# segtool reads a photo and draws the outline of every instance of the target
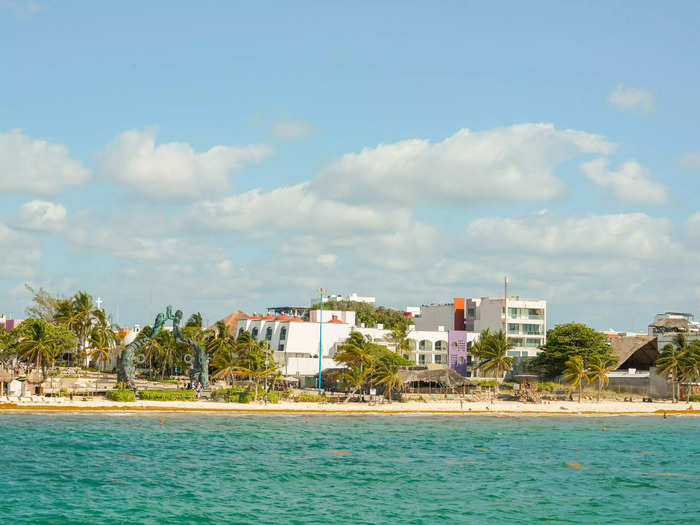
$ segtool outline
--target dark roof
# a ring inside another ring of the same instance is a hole
[[[618,360],[616,369],[625,369],[629,368],[648,369],[654,364],[659,354],[657,340],[655,336],[625,336],[613,340],[611,344],[613,353]]]
[[[464,385],[468,386],[472,384],[470,380],[464,377],[452,369],[445,368],[443,369],[435,369],[431,370],[425,369],[421,370],[411,369],[405,369],[399,370],[398,375],[403,383],[437,383],[445,387],[451,388]]]

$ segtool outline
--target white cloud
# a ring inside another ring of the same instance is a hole
[[[613,152],[617,146],[601,136],[574,130],[556,130],[552,124],[523,124],[477,132],[463,129],[439,143],[415,139],[364,149],[359,153],[349,153],[324,168],[313,182],[313,190],[322,195],[349,202],[389,202],[407,206],[462,205],[525,201],[542,201],[562,197],[566,185],[553,174],[557,166],[580,155],[589,153],[608,154]]]
[[[41,250],[33,237],[23,232],[19,232],[0,222],[0,279],[25,278],[33,275],[41,259]]]
[[[411,216],[410,211],[403,209],[376,209],[320,198],[309,190],[309,182],[296,185],[278,188],[267,193],[258,189],[216,201],[204,201],[193,206],[190,213],[192,220],[205,227],[218,230],[248,232],[253,235],[272,231],[281,231],[297,233],[322,232],[338,233],[374,231],[397,228],[409,221]]]
[[[327,266],[334,266],[338,258],[337,255],[333,254],[320,254],[317,258],[317,262],[320,264]]]
[[[700,171],[700,153],[694,152],[682,156],[679,160],[679,165],[683,168],[687,169],[691,169]]]
[[[556,256],[596,256],[605,258],[624,257],[631,259],[657,259],[683,254],[682,245],[673,238],[671,221],[665,218],[656,218],[640,213],[560,217],[556,215],[538,213],[518,218],[488,217],[478,219],[469,225],[465,234],[468,245],[490,252],[509,252],[515,257],[521,255]],[[590,271],[598,271],[593,266]]]
[[[272,125],[272,133],[275,137],[286,140],[299,140],[304,138],[312,132],[314,128],[310,123],[302,120],[281,120]]]
[[[617,199],[632,203],[654,205],[663,205],[669,202],[669,187],[652,180],[649,171],[636,161],[632,160],[627,161],[620,166],[618,170],[608,169],[608,159],[599,158],[581,165],[582,170],[587,178],[598,186],[611,192]]]
[[[654,111],[656,107],[654,95],[650,90],[624,86],[623,84],[618,84],[614,90],[609,95],[607,100],[610,105],[621,110],[626,110],[639,111],[648,113]]]
[[[88,179],[89,173],[81,162],[71,159],[67,148],[59,144],[53,144],[43,140],[34,139],[17,130],[13,130],[7,133],[0,133],[0,191],[7,192],[25,192],[46,195],[52,195],[58,193],[68,186],[82,184]]]
[[[55,204],[51,202],[38,200],[33,200],[22,205],[18,213],[16,220],[18,227],[30,230],[52,232],[56,232],[64,230],[67,213],[65,207],[60,204]]]
[[[247,165],[261,162],[271,154],[272,150],[269,146],[260,144],[241,146],[216,146],[203,153],[196,152],[188,143],[174,142],[156,145],[156,131],[152,129],[126,131],[115,138],[98,157],[101,173],[105,176],[148,196],[165,199],[195,199],[204,195],[216,194],[229,188],[229,175],[241,170]]]
[[[44,10],[44,5],[34,0],[27,0],[23,1],[19,0],[0,0],[0,8],[4,8],[9,10],[14,13],[17,18],[29,18]]]

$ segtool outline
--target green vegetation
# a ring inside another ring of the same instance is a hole
[[[495,380],[494,394],[497,398],[499,391],[498,379],[502,378],[502,373],[505,373],[512,369],[514,358],[506,355],[513,345],[509,343],[504,332],[500,331],[494,334],[487,329],[482,331],[480,340],[475,343],[472,348],[472,352],[480,361],[478,367],[487,372],[495,372],[496,382]]]
[[[584,379],[587,383],[588,381],[587,371],[582,358],[580,356],[574,355],[566,362],[565,367],[564,374],[562,378],[573,386],[578,386],[578,402],[581,403],[582,395],[582,386]]]
[[[151,390],[141,390],[138,392],[139,398],[143,400],[164,401],[195,401],[197,398],[197,393],[193,390],[183,390],[165,389],[159,390],[153,389]]]
[[[295,402],[324,402],[328,399],[325,396],[317,394],[311,393],[303,392],[297,394],[294,398]]]
[[[609,383],[608,373],[616,368],[616,360],[611,360],[603,361],[602,359],[598,358],[588,365],[587,377],[586,378],[589,383],[597,380],[597,402],[600,402],[601,389]]]
[[[688,383],[687,394],[687,400],[690,400],[691,383],[700,375],[700,341],[695,341],[689,345],[684,334],[678,333],[673,340],[673,344],[666,344],[663,348],[656,362],[656,366],[660,375],[671,379],[672,385],[672,396],[674,403],[680,396],[680,384],[683,380]]]
[[[128,390],[122,387],[120,389],[119,387],[112,390],[107,391],[105,396],[108,400],[124,402],[131,402],[135,401],[135,394],[132,390]]]
[[[375,327],[378,323],[383,324],[385,329],[393,330],[398,325],[405,324],[403,325],[414,324],[411,320],[403,315],[402,311],[382,306],[375,306],[369,303],[350,301],[328,301],[324,303],[324,309],[346,311],[354,311],[356,314],[356,323],[363,323],[367,327]],[[311,310],[320,308],[320,302],[311,306]]]
[[[541,371],[549,378],[554,378],[562,374],[567,366],[567,362],[574,356],[580,357],[585,364],[601,362],[616,362],[610,346],[606,343],[602,334],[580,323],[570,323],[557,326],[547,332],[547,343],[541,347],[543,351],[531,361],[531,366]]]
[[[18,326],[9,331],[3,338],[1,342],[0,353],[2,360],[15,357],[28,363],[33,363],[37,368],[41,368],[44,379],[47,365],[53,365],[57,357],[63,352],[71,350],[76,345],[76,338],[72,332],[60,326],[56,326],[41,319],[27,319]]]
[[[387,398],[390,399],[391,393],[394,389],[399,391],[403,388],[398,376],[399,366],[408,366],[412,363],[402,356],[389,350],[384,346],[371,342],[360,333],[353,331],[345,344],[339,346],[334,360],[347,366],[338,376],[345,386],[351,391],[345,402],[349,401],[355,394],[367,385],[384,385]]]

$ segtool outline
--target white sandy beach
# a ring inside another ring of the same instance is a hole
[[[137,401],[132,403],[116,402],[99,398],[86,400],[62,398],[47,398],[42,400],[26,400],[18,402],[0,404],[0,410],[34,410],[107,411],[119,410],[126,411],[227,412],[292,413],[405,414],[469,414],[552,415],[556,414],[583,415],[598,414],[605,415],[646,414],[650,415],[667,413],[700,414],[700,405],[686,402],[659,402],[651,403],[610,401],[590,402],[555,401],[535,404],[512,401],[486,402],[472,402],[448,401],[392,403],[377,404],[365,403],[307,403],[285,402],[274,404],[251,403],[247,404],[204,401],[189,402],[179,401]]]

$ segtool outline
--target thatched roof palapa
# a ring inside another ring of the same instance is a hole
[[[231,336],[236,336],[236,332],[237,322],[242,319],[244,320],[249,318],[248,314],[239,310],[237,310],[226,317],[222,319],[227,328]],[[213,329],[216,327],[216,323],[207,328],[208,329]]]
[[[688,331],[689,327],[691,323],[688,319],[680,318],[675,318],[669,317],[660,320],[650,325],[655,328],[660,328],[664,330],[683,331]]]
[[[618,361],[617,369],[637,368],[641,370],[648,370],[655,362],[659,354],[657,340],[655,336],[624,336],[616,339],[612,341],[612,351]]]
[[[447,388],[454,388],[463,386],[470,386],[472,382],[455,371],[448,368],[440,369],[403,369],[398,372],[399,377],[404,384],[409,383],[430,383],[437,384]]]

